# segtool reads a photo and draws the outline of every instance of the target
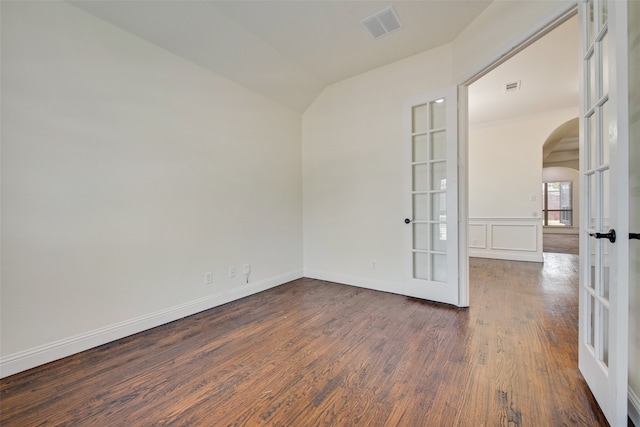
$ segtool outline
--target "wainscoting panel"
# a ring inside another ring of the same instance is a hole
[[[487,224],[475,224],[469,223],[469,247],[476,249],[487,249]]]
[[[476,257],[522,261],[543,262],[542,243],[542,227],[540,218],[469,218],[469,256]]]
[[[535,252],[536,248],[536,226],[531,224],[490,224],[491,234],[491,250],[524,251]]]

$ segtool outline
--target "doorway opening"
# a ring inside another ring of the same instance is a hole
[[[543,145],[542,182],[542,221],[543,233],[542,244],[543,253],[552,253],[579,254],[579,233],[581,217],[580,205],[581,193],[579,167],[579,121],[576,117],[557,127],[549,136]]]
[[[467,143],[468,157],[468,232],[469,256],[519,261],[544,262],[544,251],[578,254],[579,200],[578,116],[579,112],[578,27],[577,10],[573,9],[532,37],[514,54],[491,67],[464,85],[462,92],[467,92],[468,112]]]

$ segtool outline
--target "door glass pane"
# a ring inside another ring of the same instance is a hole
[[[414,278],[418,279],[427,280],[429,279],[428,271],[429,271],[428,265],[429,255],[426,253],[414,252],[413,257],[413,268]]]
[[[590,254],[589,259],[590,266],[589,271],[589,276],[588,285],[591,289],[595,290],[596,273],[596,250],[597,242],[594,238],[590,237],[588,240],[589,254]]]
[[[587,5],[587,40],[590,46],[592,44],[595,38],[594,21],[594,7],[593,0],[588,0]]]
[[[431,178],[431,190],[446,190],[446,162],[436,162],[432,163]]]
[[[606,170],[601,172],[602,180],[602,186],[600,189],[602,192],[602,221],[601,230],[604,232],[608,232],[611,224],[610,215],[610,202],[609,198],[610,178],[610,170]]]
[[[435,221],[446,221],[446,192],[436,193],[431,194],[431,216],[430,220]]]
[[[431,280],[442,282],[446,282],[447,278],[447,264],[446,260],[447,256],[444,254],[431,254],[432,266],[432,273]]]
[[[589,198],[588,227],[592,229],[596,228],[597,202],[596,192],[597,188],[596,181],[596,177],[595,173],[588,176],[588,191],[587,195]]]
[[[428,194],[414,194],[413,197],[413,220],[427,220],[429,211],[428,208]]]
[[[596,66],[594,53],[592,52],[587,61],[588,61],[588,107],[592,107],[597,102],[596,87],[596,72],[595,68]]]
[[[601,1],[599,2],[600,14],[600,18],[599,22],[600,22],[599,28],[602,28],[607,21],[608,19],[608,1],[604,0],[606,1]]]
[[[431,134],[432,141],[431,150],[431,160],[440,160],[446,158],[446,131],[438,131]]]
[[[421,105],[417,105],[412,108],[412,133],[421,132],[425,132],[427,129],[427,104],[423,104]]]
[[[602,356],[601,360],[607,367],[609,360],[609,338],[608,340],[609,332],[608,330],[609,326],[609,311],[606,306],[600,305],[601,308],[600,313],[600,324],[601,326],[600,335],[602,342]]]
[[[603,104],[601,111],[602,119],[602,126],[601,130],[602,136],[602,164],[609,164],[609,105],[609,100]]]
[[[587,117],[587,130],[588,134],[586,136],[588,140],[587,147],[588,145],[588,154],[589,169],[593,169],[596,167],[597,157],[596,159],[597,147],[596,116],[593,114]]]
[[[604,299],[609,300],[609,295],[610,267],[609,248],[608,241],[603,243],[604,254],[603,255],[602,282],[602,285],[599,293]]]
[[[428,164],[424,163],[422,164],[417,164],[412,166],[413,172],[412,176],[413,184],[413,190],[416,191],[428,190]]]
[[[428,161],[428,152],[427,143],[428,139],[427,134],[417,135],[413,136],[413,140],[412,161],[417,162]]]
[[[428,232],[429,225],[422,223],[413,223],[413,249],[420,250],[427,250],[429,241]]]
[[[445,99],[433,101],[430,103],[431,111],[431,125],[430,130],[437,129],[444,129],[446,125],[446,118]]]
[[[594,302],[595,300],[593,296],[589,294],[588,297],[588,301],[587,308],[588,312],[587,314],[589,321],[588,327],[589,329],[587,336],[587,340],[588,340],[587,344],[593,348],[595,345],[595,317]]]
[[[438,251],[446,252],[446,223],[440,223],[436,224],[431,224],[432,229],[431,242],[431,250]]]
[[[608,52],[608,33],[605,33],[602,39],[599,43],[601,50],[601,60],[602,82],[602,91],[600,95],[603,96],[609,93],[609,81]]]

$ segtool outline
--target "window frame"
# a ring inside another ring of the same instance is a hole
[[[542,183],[542,213],[543,227],[564,228],[573,228],[574,218],[574,211],[573,206],[574,202],[573,193],[573,181],[567,180],[554,180],[550,181],[546,181]],[[549,184],[559,183],[559,189],[565,183],[569,184],[569,189],[570,207],[567,209],[548,209],[549,199],[548,197],[549,193],[548,188]],[[567,214],[569,218],[569,224],[549,224],[549,212],[560,212],[560,222],[563,222],[562,217]]]

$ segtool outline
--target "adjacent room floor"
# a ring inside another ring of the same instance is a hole
[[[304,278],[267,291],[2,380],[0,384],[0,423],[3,427],[44,425],[105,426],[195,425],[200,426],[512,426],[607,425],[577,368],[577,293],[578,259],[576,255],[545,254],[545,264],[471,258],[471,308],[463,309],[370,290]]]
[[[579,234],[553,234],[545,233],[543,236],[543,252],[550,253],[579,254]]]

